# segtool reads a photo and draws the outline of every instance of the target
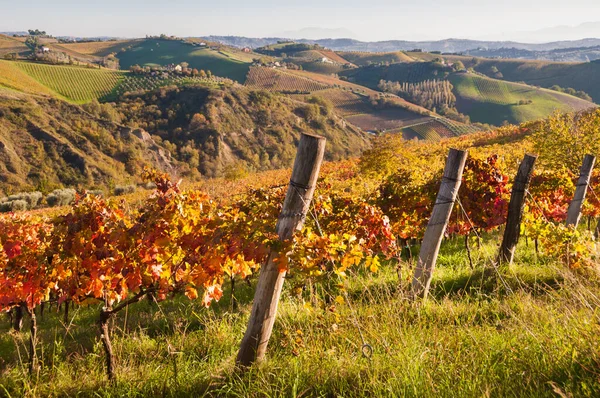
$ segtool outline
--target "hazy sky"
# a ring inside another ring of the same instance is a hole
[[[214,0],[210,1],[196,0],[94,0],[1,0],[0,31],[18,31],[34,28],[45,30],[54,35],[97,36],[101,35],[133,37],[163,33],[181,36],[224,35],[241,35],[255,37],[274,36],[308,27],[345,30],[351,32],[354,38],[362,40],[383,40],[392,39],[425,40],[454,37],[500,39],[513,32],[530,31],[561,25],[575,25],[600,19],[600,0],[367,0]]]

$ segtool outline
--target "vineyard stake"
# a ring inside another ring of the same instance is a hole
[[[421,297],[426,299],[430,286],[432,277],[442,240],[449,221],[460,186],[461,180],[467,157],[467,151],[454,149],[450,149],[440,187],[432,213],[424,235],[412,283],[412,294],[413,298]]]
[[[502,242],[499,253],[498,262],[512,264],[515,250],[520,236],[520,229],[524,211],[526,192],[528,188],[537,156],[530,155],[526,154],[520,165],[513,184],[508,210],[507,220]]]
[[[584,158],[580,171],[579,179],[578,180],[574,197],[569,206],[567,213],[566,225],[569,226],[577,227],[580,220],[582,206],[585,199],[590,181],[591,175],[596,159],[593,155],[587,154]]]
[[[302,134],[298,147],[291,178],[281,213],[277,222],[276,229],[281,242],[292,238],[296,230],[301,229],[304,223],[305,216],[309,210],[324,154],[326,141],[324,137]],[[266,265],[261,267],[249,322],[236,359],[237,364],[245,367],[264,358],[273,327],[286,272],[285,270],[280,270],[278,265],[274,260],[278,258],[280,254],[274,249],[270,254]]]

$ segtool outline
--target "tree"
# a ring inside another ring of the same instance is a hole
[[[461,61],[458,61],[454,63],[453,67],[454,71],[462,71],[466,70],[465,66],[464,65]]]

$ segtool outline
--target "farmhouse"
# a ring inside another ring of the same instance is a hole
[[[250,53],[251,51],[251,49],[247,47],[244,47],[242,51],[246,53]]]
[[[177,72],[181,72],[182,70],[182,66],[180,65],[176,65],[174,68],[175,71]]]
[[[43,53],[47,53],[50,52],[50,48],[44,46],[44,47],[41,48],[41,50]]]
[[[322,64],[323,63],[333,64],[333,61],[332,61],[326,57],[323,57],[321,60]]]

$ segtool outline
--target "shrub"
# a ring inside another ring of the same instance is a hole
[[[88,193],[87,194],[95,196],[100,196],[100,197],[104,196],[104,192],[101,190],[90,190],[86,192]]]
[[[0,201],[0,213],[4,213],[12,211],[12,203],[7,201]],[[5,198],[4,198],[2,199],[7,199]]]
[[[28,209],[28,202],[24,200],[19,199],[19,200],[10,201],[9,203],[11,204],[11,211],[24,211]]]
[[[75,201],[76,191],[70,188],[60,189],[55,190],[46,197],[46,201],[48,206],[52,207],[57,206],[65,206],[70,204]]]
[[[7,198],[7,201],[11,202],[21,200],[27,202],[27,209],[32,209],[38,206],[42,200],[43,196],[41,192],[36,191],[34,192],[29,192],[19,193],[12,195]]]
[[[134,193],[137,189],[135,185],[126,185],[124,186],[116,186],[114,190],[114,195],[118,196],[128,194]]]

